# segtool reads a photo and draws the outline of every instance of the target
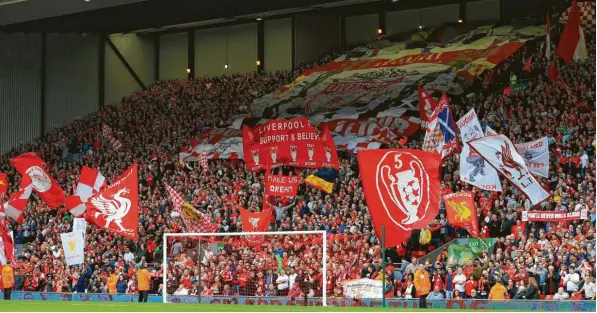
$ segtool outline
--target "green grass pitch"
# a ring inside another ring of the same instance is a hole
[[[73,312],[77,311],[88,312],[139,312],[143,311],[150,312],[235,312],[243,311],[253,312],[309,312],[342,311],[357,312],[367,311],[371,312],[402,311],[410,311],[407,309],[387,308],[340,307],[316,307],[292,306],[239,305],[229,304],[173,304],[151,303],[125,303],[79,302],[45,301],[34,301],[30,300],[18,301],[10,300],[12,301],[0,301],[0,312],[23,312],[27,311],[38,312]],[[435,309],[427,309],[435,311],[455,311],[457,310]],[[425,311],[425,309],[411,309],[411,311]]]

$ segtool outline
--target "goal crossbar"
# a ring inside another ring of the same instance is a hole
[[[323,258],[322,263],[322,281],[323,285],[322,292],[322,306],[327,306],[327,292],[326,288],[327,276],[327,232],[323,230],[321,231],[298,231],[276,232],[243,232],[221,233],[163,233],[163,256],[162,269],[163,273],[162,278],[162,291],[163,303],[168,303],[167,299],[168,295],[166,285],[167,287],[167,276],[168,268],[167,270],[168,260],[167,256],[168,248],[168,237],[192,237],[196,236],[201,237],[207,237],[211,236],[218,237],[244,236],[275,235],[279,236],[282,235],[321,235],[323,244],[322,249],[322,254]]]

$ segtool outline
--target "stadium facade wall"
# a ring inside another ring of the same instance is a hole
[[[208,76],[215,76],[227,74],[232,74],[252,72],[257,69],[257,22],[229,26],[214,28],[209,28],[195,31],[195,77]],[[227,70],[225,67],[226,63],[228,66]]]
[[[40,73],[42,36],[38,34],[0,34],[0,153],[7,152],[21,142],[27,142],[41,135],[41,113],[40,109],[41,93],[41,77]]]
[[[386,14],[386,26],[388,34],[395,34],[415,30],[420,26],[422,22],[421,20],[420,9],[413,9],[409,10],[405,10],[388,12]]]
[[[481,1],[471,2],[467,2],[465,8],[465,12],[467,21],[500,21],[500,0],[482,0]]]
[[[312,60],[329,51],[336,48],[340,48],[342,44],[341,23],[342,19],[340,15],[326,14],[319,14],[305,13],[294,15],[294,65],[297,66],[302,63]]]
[[[154,68],[155,60],[154,40],[148,36],[141,36],[134,34],[114,34],[109,37],[119,51],[142,81],[146,86],[150,85],[154,80],[155,66]],[[105,45],[105,104],[120,103],[123,97],[128,96],[142,89],[117,56],[115,52],[111,49],[109,45]]]
[[[95,112],[99,109],[99,99],[98,76],[99,64],[98,59],[99,37],[94,35],[68,34],[48,34],[46,42],[47,59],[46,82],[46,109],[45,128],[46,132],[54,128],[63,126],[74,120]]]
[[[364,43],[375,39],[378,35],[377,31],[379,27],[379,14],[365,14],[367,15],[352,16],[346,17],[345,26],[345,36],[347,45],[352,45],[360,43]]]
[[[278,70],[288,70],[292,69],[292,18],[283,18],[285,19],[267,20],[264,23],[264,58],[266,61],[264,64],[264,68],[266,72],[274,72]]]
[[[199,30],[195,31],[195,76],[199,77],[207,75],[210,76],[220,75],[225,71],[224,66],[226,63],[226,47],[227,43],[226,32],[226,28],[208,28],[210,29]]]
[[[445,5],[425,8],[421,9],[421,19],[423,27],[436,27],[440,26],[445,23],[450,22],[457,22],[459,18],[459,4],[449,4]]]
[[[186,79],[187,75],[186,71],[188,64],[188,37],[187,33],[173,33],[175,34],[160,35],[159,56],[159,80],[182,79]]]
[[[464,300],[441,300],[427,301],[428,307],[435,309],[470,310],[515,311],[539,311],[543,312],[554,311],[589,312],[595,312],[596,301],[562,301],[540,300],[509,300],[505,301],[475,300],[466,299]],[[230,304],[246,305],[299,306],[305,305],[303,298],[291,300],[287,297],[228,297],[212,296],[208,297],[186,296],[168,296],[168,301],[172,303]],[[21,292],[12,292],[11,300],[81,301],[102,302],[136,302],[139,297],[135,294],[88,294]],[[327,305],[339,307],[383,307],[382,299],[359,299],[327,298]],[[418,308],[419,300],[415,299],[406,300],[402,299],[386,299],[386,307],[391,308],[414,309]],[[321,305],[321,298],[307,299],[307,306]],[[161,303],[163,297],[156,295],[150,295],[147,302]]]

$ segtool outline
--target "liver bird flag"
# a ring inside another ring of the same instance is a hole
[[[86,220],[101,228],[112,231],[122,236],[135,240],[138,238],[138,183],[137,164],[135,163],[125,171],[107,188],[89,198],[87,203]]]
[[[272,209],[268,208],[260,212],[250,212],[238,204],[237,206],[241,214],[243,227],[243,232],[262,232],[266,231],[270,220]]]
[[[39,196],[50,208],[54,209],[64,203],[64,199],[65,197],[64,192],[59,185],[49,174],[45,169],[45,164],[41,158],[32,152],[26,153],[10,160],[11,163],[22,176],[28,176],[32,181],[33,189]]]
[[[473,193],[469,191],[464,191],[462,192],[453,193],[442,196],[443,198],[447,214],[448,222],[452,225],[461,227],[467,230],[471,237],[479,237],[478,230],[477,211],[474,199]]]
[[[519,153],[510,139],[501,134],[474,139],[468,142],[471,148],[488,162],[492,166],[527,196],[534,205],[538,204],[547,199],[550,195],[541,185],[531,173],[525,163],[525,158]]]
[[[376,234],[380,239],[382,226],[386,227],[386,247],[396,246],[409,237],[413,229],[421,229],[428,225],[438,214],[440,197],[440,183],[439,179],[441,158],[438,154],[411,149],[382,149],[378,150],[360,150],[357,156],[366,202],[371,214]]]

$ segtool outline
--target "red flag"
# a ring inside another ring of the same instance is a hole
[[[530,72],[532,67],[532,61],[530,56],[525,63],[524,66],[524,70],[528,72]]]
[[[558,84],[560,79],[560,75],[558,70],[554,62],[550,62],[548,66],[547,75],[548,77],[554,85]]]
[[[587,50],[583,32],[581,27],[580,16],[577,1],[574,0],[571,7],[569,16],[558,45],[556,52],[566,63],[570,63],[573,60],[583,60],[587,58]]]
[[[59,185],[49,174],[44,168],[45,164],[38,156],[31,152],[19,156],[10,160],[11,163],[23,177],[27,176],[31,178],[33,186],[33,189],[50,208],[54,209],[63,204],[65,196],[63,191]]]
[[[8,224],[4,216],[0,214],[0,238],[2,239],[3,247],[3,255],[14,264],[16,260],[14,252],[14,244],[13,239],[9,232],[8,228]]]
[[[8,187],[8,185],[7,174],[0,172],[0,204],[6,194]]]
[[[0,238],[2,238],[4,250],[3,250],[5,257],[13,262],[15,261],[14,250],[14,246],[12,241],[12,237],[9,235],[8,228],[8,224],[5,217],[4,203],[3,200],[8,188],[7,174],[0,172]]]
[[[428,122],[430,121],[434,111],[437,106],[437,101],[434,99],[419,85],[418,88],[418,99],[420,115],[420,120]]]
[[[241,214],[243,227],[243,232],[262,232],[266,231],[269,223],[272,209],[270,208],[265,209],[260,212],[250,212],[238,204],[237,206]]]
[[[32,191],[33,189],[32,179],[28,176],[23,176],[20,183],[20,187],[18,192],[12,194],[7,202],[3,204],[3,209],[5,212],[6,216],[11,217],[20,224],[22,223],[23,219],[23,212],[26,207]]]
[[[464,228],[469,232],[470,236],[476,238],[479,236],[478,232],[477,211],[474,199],[473,193],[469,191],[462,192],[452,193],[443,196],[449,223]]]
[[[137,164],[135,163],[125,171],[106,189],[92,196],[87,203],[86,220],[90,222],[98,227],[112,231],[122,236],[135,240],[138,238],[138,183]]]
[[[64,204],[68,211],[76,217],[81,217],[84,213],[86,209],[86,207],[85,203],[81,198],[81,197],[77,195],[73,195],[65,198]]]
[[[439,210],[440,188],[439,176],[440,172],[441,157],[437,154],[411,149],[384,149],[380,150],[360,150],[357,157],[366,201],[372,217],[377,236],[381,238],[381,227],[385,225],[386,233],[386,247],[396,246],[409,237],[413,229],[421,229],[428,225],[437,215]]]

